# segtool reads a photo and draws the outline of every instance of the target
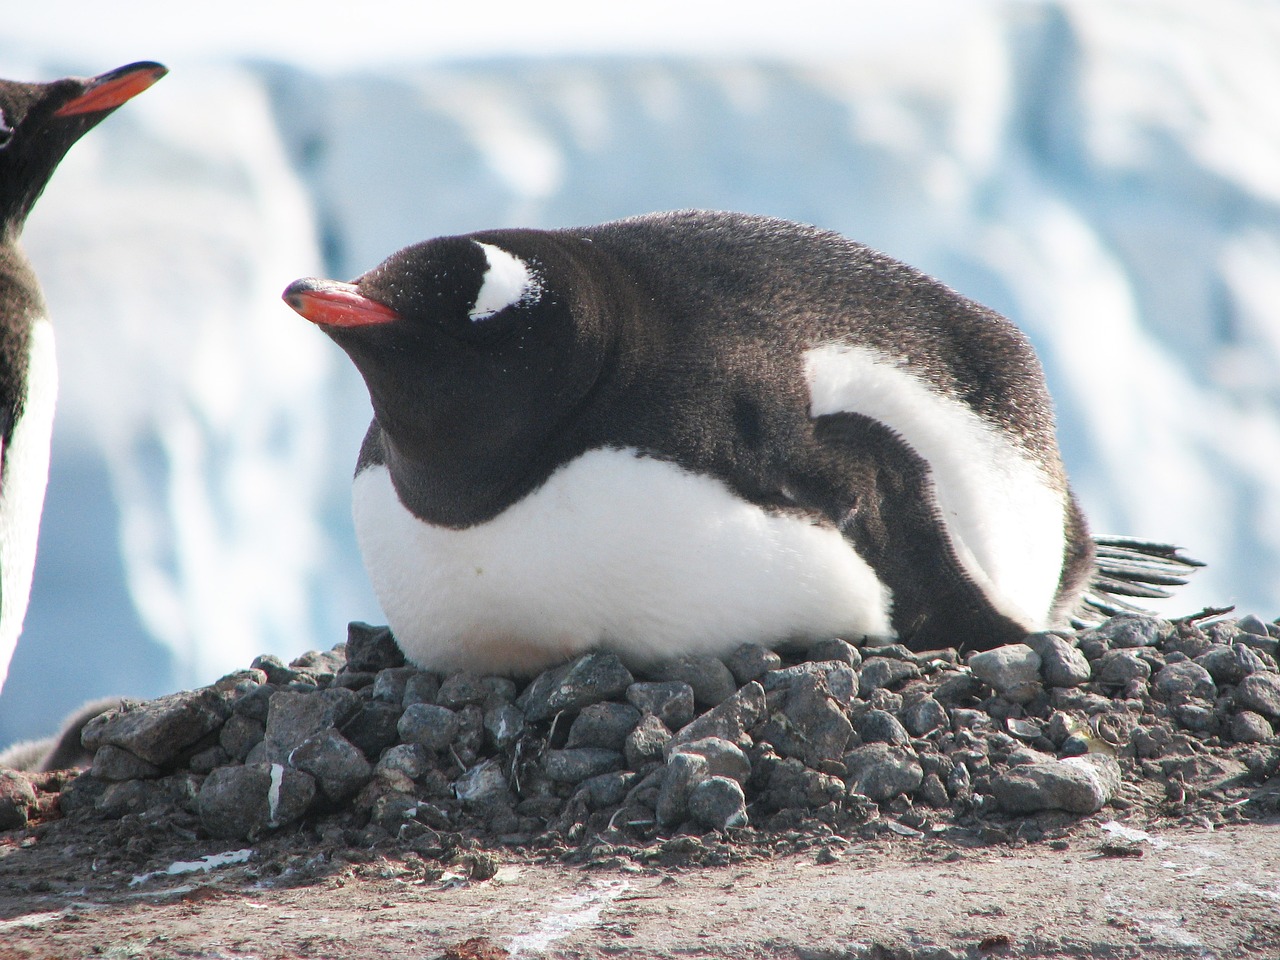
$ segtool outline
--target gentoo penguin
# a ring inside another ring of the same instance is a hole
[[[896,640],[919,650],[943,645],[983,650],[1068,621],[1097,579],[1095,548],[1063,471],[1044,374],[1027,339],[1010,321],[905,265],[834,233],[778,219],[686,210],[563,230],[496,230],[427,241],[402,250],[352,283],[307,278],[289,285],[283,299],[345,349],[367,384],[375,416],[358,455],[353,514],[365,564],[396,639],[409,659],[424,668],[526,674],[589,648],[612,649],[634,665],[684,653],[723,653],[746,641],[767,644],[835,636]]]
[[[26,771],[39,772],[76,768],[86,768],[92,765],[94,755],[81,744],[82,730],[93,719],[105,712],[119,708],[124,702],[120,697],[108,697],[87,702],[67,716],[57,734],[42,739],[18,742],[0,751],[0,767]]]
[[[27,608],[47,476],[56,384],[52,329],[38,282],[18,242],[26,219],[55,168],[72,144],[113,110],[154,83],[167,71],[159,63],[134,63],[89,79],[68,78],[45,84],[0,81],[0,399],[0,684],[2,688]]]

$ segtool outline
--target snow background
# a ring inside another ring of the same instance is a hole
[[[635,19],[599,3],[491,1],[470,14],[450,4],[225,1],[210,9],[59,0],[6,12],[0,76],[43,80],[157,58],[173,72],[74,147],[30,220],[24,241],[42,279],[58,333],[62,383],[51,476],[31,610],[0,701],[0,743],[49,731],[81,699],[110,692],[145,697],[208,682],[268,651],[288,658],[344,640],[347,619],[380,620],[349,530],[349,475],[369,414],[364,388],[340,351],[278,300],[288,282],[309,273],[349,279],[411,241],[491,226],[566,226],[659,209],[702,206],[771,214],[831,227],[920,267],[1011,317],[1030,333],[1046,365],[1069,469],[1095,530],[1173,540],[1212,565],[1164,609],[1174,615],[1232,602],[1269,618],[1280,614],[1280,12],[1274,2],[1175,0],[824,2],[649,3]]]

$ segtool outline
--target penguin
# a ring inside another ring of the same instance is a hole
[[[45,772],[68,769],[85,769],[92,765],[93,753],[83,746],[81,739],[84,727],[99,715],[121,707],[127,702],[120,697],[107,697],[89,701],[83,704],[65,718],[57,733],[46,738],[18,742],[0,751],[0,767],[31,772]]]
[[[683,210],[559,230],[505,229],[434,239],[401,250],[351,283],[306,277],[288,286],[283,299],[345,350],[368,386],[374,417],[358,453],[352,511],[363,560],[394,636],[408,659],[422,668],[527,675],[587,650],[606,648],[637,667],[681,654],[725,654],[746,641],[772,646],[836,636],[930,648],[990,649],[1069,622],[1100,592],[1098,552],[1064,471],[1044,372],[1027,338],[1011,321],[903,263],[833,232],[759,215]],[[1113,542],[1138,580],[1146,557],[1138,542]]]
[[[167,72],[160,64],[140,61],[88,79],[68,78],[44,84],[0,80],[0,685],[2,689],[25,616],[34,568],[37,539],[47,477],[57,380],[52,329],[38,281],[18,242],[27,217],[64,154],[80,137],[119,106],[147,88]]]

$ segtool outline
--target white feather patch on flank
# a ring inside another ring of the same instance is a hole
[[[739,498],[720,481],[628,450],[589,451],[556,471],[542,486],[488,522],[460,530],[432,526],[414,517],[399,501],[385,466],[367,468],[355,478],[353,496],[355,527],[366,567],[392,630],[407,657],[422,668],[528,674],[595,646],[611,649],[633,664],[684,654],[724,654],[742,643],[844,636],[892,637],[889,591],[837,530],[799,517],[768,512]]]
[[[484,320],[509,306],[535,299],[541,289],[538,279],[523,260],[496,246],[475,241],[486,255],[487,267],[484,280],[475,302],[468,315],[474,321]]]
[[[48,477],[51,439],[57,388],[57,369],[52,325],[46,320],[38,320],[31,328],[27,394],[22,414],[13,427],[4,455],[4,469],[0,484],[0,688],[4,682],[25,618],[33,575],[40,521]]]
[[[805,371],[810,393],[810,415],[814,417],[843,412],[866,415],[891,428],[929,465],[946,532],[964,569],[1000,612],[1033,630],[1046,628],[1062,570],[1067,500],[1043,472],[1002,431],[977,415],[969,406],[937,391],[931,384],[881,352],[862,346],[834,343],[813,348],[805,354]]]

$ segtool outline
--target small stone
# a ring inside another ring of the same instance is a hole
[[[416,780],[424,775],[431,766],[431,754],[421,743],[396,744],[386,750],[378,761],[375,770],[375,775],[388,771],[397,771],[412,780]]]
[[[434,752],[442,752],[448,749],[458,734],[461,727],[461,719],[457,712],[442,706],[431,704],[414,704],[404,710],[397,724],[397,731],[402,742],[417,743]]]
[[[1174,636],[1177,632],[1170,621],[1148,616],[1123,614],[1113,617],[1090,632],[1099,637],[1105,638],[1112,649],[1123,648],[1151,647],[1158,646],[1164,638]]]
[[[924,778],[916,794],[922,802],[936,809],[946,809],[950,804],[950,800],[943,782],[937,773],[927,773]]]
[[[445,677],[439,687],[435,702],[439,705],[456,711],[466,706],[484,704],[490,693],[490,689],[480,676],[466,672],[458,672]]]
[[[1094,675],[1098,683],[1110,687],[1124,687],[1135,680],[1144,681],[1151,675],[1152,667],[1135,649],[1125,648],[1110,650],[1096,661]]]
[[[623,750],[628,766],[636,770],[646,762],[662,758],[665,745],[672,739],[672,733],[655,714],[646,714],[626,737]]]
[[[290,767],[311,775],[325,797],[332,803],[340,803],[356,795],[372,777],[373,767],[357,747],[345,738],[335,729],[328,729],[312,735],[290,753],[288,763]]]
[[[635,728],[641,717],[641,712],[631,705],[611,702],[586,705],[573,721],[565,744],[566,748],[595,747],[621,752],[628,734]]]
[[[339,727],[340,732],[371,760],[378,758],[383,750],[397,742],[399,738],[398,722],[403,712],[398,705],[371,701],[362,705],[353,717]]]
[[[767,708],[766,697],[763,687],[754,681],[740,688],[732,697],[693,720],[678,731],[668,743],[666,751],[679,744],[713,736],[725,739],[744,749],[752,745],[747,732],[763,718]]]
[[[625,763],[622,754],[616,751],[596,748],[576,748],[559,750],[547,750],[542,756],[542,766],[548,778],[554,781],[568,783],[579,783],[596,775],[621,769]]]
[[[1009,769],[992,780],[991,789],[1002,811],[1015,814],[1037,812],[1044,810],[1061,810],[1075,814],[1093,814],[1108,803],[1120,787],[1120,768],[1113,758],[1098,754],[1020,765]]]
[[[1280,717],[1280,674],[1272,672],[1258,672],[1243,678],[1236,687],[1234,693],[1234,702],[1238,708],[1253,711],[1271,719]]]
[[[838,661],[847,664],[855,670],[861,666],[863,657],[856,647],[841,638],[829,638],[818,641],[810,646],[806,652],[806,660],[812,662]]]
[[[1092,675],[1089,660],[1077,647],[1065,639],[1052,633],[1036,633],[1028,636],[1024,642],[1035,651],[1040,658],[1040,675],[1045,685],[1052,687],[1074,687],[1089,681]]]
[[[892,714],[883,710],[874,709],[867,712],[858,723],[857,730],[864,743],[881,743],[904,745],[910,744],[910,736],[902,723]]]
[[[1177,701],[1173,707],[1174,718],[1185,728],[1197,732],[1215,733],[1219,730],[1220,721],[1214,703],[1204,699],[1191,697]]]
[[[941,704],[958,705],[968,703],[977,699],[982,695],[985,688],[982,682],[968,672],[951,674],[933,690],[933,695]]]
[[[1248,614],[1236,620],[1236,628],[1242,633],[1262,637],[1268,637],[1269,633],[1268,624],[1255,614]]]
[[[621,804],[626,798],[629,791],[635,784],[637,776],[633,771],[621,770],[596,775],[582,782],[576,795],[581,796],[592,811]]]
[[[238,762],[243,762],[255,745],[263,741],[265,734],[265,722],[253,718],[235,711],[226,721],[219,732],[219,743],[230,758]]]
[[[682,744],[673,750],[672,757],[677,753],[692,753],[704,757],[707,762],[707,772],[708,776],[727,777],[745,784],[751,773],[751,764],[745,753],[729,741],[714,737],[710,737]]]
[[[339,687],[311,693],[288,690],[280,690],[272,696],[264,736],[264,761],[268,763],[287,763],[289,753],[312,735],[326,729],[340,727],[362,707],[361,695],[349,689]]]
[[[897,715],[902,725],[912,737],[923,737],[935,730],[947,727],[949,723],[949,718],[945,708],[938,700],[931,696],[925,695],[917,697],[904,705]]]
[[[873,648],[866,651],[867,655],[859,675],[859,696],[868,699],[875,690],[892,687],[906,680],[920,676],[920,668],[913,662],[893,659],[875,655],[880,648]]]
[[[160,768],[146,761],[125,749],[109,744],[105,744],[95,752],[91,772],[98,779],[114,782],[137,779],[152,779],[160,776]]]
[[[785,693],[780,708],[774,711],[759,732],[759,737],[771,743],[780,755],[799,758],[809,767],[817,768],[823,761],[838,759],[846,749],[852,729],[849,719],[827,686],[826,674],[820,672],[798,674],[782,689]],[[847,670],[847,665],[832,663]]]
[[[638,682],[627,687],[626,699],[643,714],[654,714],[668,729],[678,729],[692,720],[695,714],[695,702],[692,686],[682,681]]]
[[[501,703],[487,709],[484,714],[483,724],[486,736],[486,742],[494,749],[500,751],[505,750],[515,744],[523,734],[525,729],[525,716],[513,703]]]
[[[729,668],[718,658],[706,655],[685,655],[653,664],[645,670],[646,677],[656,681],[683,681],[692,688],[696,705],[704,708],[713,707],[725,701],[738,690],[739,686]]]
[[[272,684],[264,683],[249,690],[235,700],[233,706],[234,715],[243,716],[256,720],[265,725],[269,710],[270,697],[276,692],[277,688]]]
[[[805,662],[789,668],[774,670],[766,673],[761,681],[766,693],[789,687],[804,677],[822,677],[827,692],[841,704],[846,706],[851,703],[858,688],[858,674],[847,662],[835,660]]]
[[[766,672],[779,668],[783,660],[776,652],[758,644],[747,643],[741,645],[724,658],[724,663],[732,674],[737,685],[741,686],[751,681],[760,679]]]
[[[865,796],[878,803],[884,803],[904,794],[910,794],[920,786],[924,777],[923,769],[914,753],[908,749],[883,743],[870,743],[857,748],[843,758],[848,773],[847,780],[849,792]]]
[[[746,826],[749,821],[742,786],[732,778],[712,775],[696,784],[688,794],[687,807],[690,817],[701,826],[716,830],[722,830]]]
[[[1195,658],[1194,662],[1204,668],[1216,683],[1224,685],[1234,685],[1239,683],[1247,676],[1266,670],[1267,666],[1262,657],[1255,650],[1243,643],[1213,645],[1209,650]]]
[[[404,698],[405,691],[408,679],[419,672],[415,667],[396,667],[383,669],[376,674],[371,693],[372,699],[390,703],[401,704]]]
[[[1192,698],[1212,700],[1217,696],[1217,688],[1209,671],[1199,663],[1194,661],[1170,663],[1155,673],[1152,679],[1152,687],[1157,697],[1171,703],[1175,703]]]
[[[219,768],[207,776],[198,793],[198,807],[202,825],[216,837],[253,840],[300,817],[310,805],[316,793],[316,783],[310,775],[286,767],[281,764],[266,766],[232,766]]]
[[[180,692],[142,703],[126,700],[120,708],[103,713],[90,720],[83,729],[81,740],[86,749],[95,753],[100,747],[109,744],[125,749],[148,763],[163,766],[175,760],[181,752],[218,729],[231,713],[230,707],[222,695],[207,687],[192,691]]]
[[[456,780],[454,786],[455,795],[467,806],[473,809],[488,806],[509,798],[510,794],[509,783],[498,760],[489,758],[471,767]]]
[[[37,805],[36,793],[29,779],[20,772],[0,767],[0,832],[25,828],[30,815]]]
[[[408,676],[400,703],[403,708],[416,703],[436,703],[441,684],[440,677],[432,672],[419,670],[415,670]]]
[[[670,757],[666,766],[655,810],[659,824],[665,827],[673,827],[684,821],[688,815],[688,801],[693,788],[707,777],[708,761],[701,755],[689,753],[675,753]]]
[[[395,642],[388,626],[374,626],[361,622],[350,622],[348,626],[346,649],[346,669],[355,672],[376,672],[388,668],[405,666],[404,656]]]
[[[526,688],[517,701],[528,721],[536,722],[548,719],[562,711],[575,713],[589,704],[619,698],[635,679],[614,653],[599,650],[542,673]]]
[[[1038,683],[1040,677],[1041,657],[1026,643],[1017,643],[972,654],[967,661],[973,675],[996,690],[1001,696],[1029,684]]]
[[[1270,741],[1275,734],[1269,721],[1259,713],[1247,710],[1234,713],[1231,717],[1229,727],[1231,737],[1237,743],[1261,743]]]

